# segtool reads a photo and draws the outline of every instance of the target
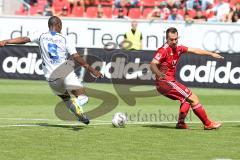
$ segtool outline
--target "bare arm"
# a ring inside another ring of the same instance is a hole
[[[32,41],[27,37],[17,37],[19,38],[15,38],[6,40],[0,41],[0,47],[2,47],[8,44],[24,44]]]
[[[85,68],[90,72],[96,76],[97,78],[102,77],[104,76],[101,74],[101,73],[90,66],[78,53],[74,53],[76,54],[71,55],[71,58],[79,64]]]
[[[200,55],[207,55],[211,56],[215,58],[222,59],[223,59],[225,58],[220,55],[216,53],[212,52],[211,52],[197,48],[188,48],[188,52],[189,52]]]
[[[159,63],[156,59],[155,60],[154,58],[150,64],[150,68],[153,73],[156,74],[157,77],[159,78],[163,78],[166,76],[161,72],[160,72],[157,66]]]

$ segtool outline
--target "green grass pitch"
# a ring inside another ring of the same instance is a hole
[[[204,105],[211,119],[224,122],[220,130],[204,131],[202,125],[192,112],[189,114],[188,119],[190,130],[175,130],[175,117],[178,114],[179,102],[169,100],[163,96],[151,97],[138,97],[135,106],[128,106],[115,92],[111,84],[86,84],[87,87],[104,91],[109,92],[119,98],[118,106],[112,111],[93,120],[88,127],[74,121],[63,121],[56,117],[55,110],[56,103],[60,102],[59,98],[53,95],[46,82],[42,81],[0,80],[0,160],[67,160],[106,160],[110,159],[127,160],[207,160],[227,159],[240,160],[240,90],[200,89],[193,88],[193,92],[199,95],[201,103]],[[111,119],[113,114],[119,111],[126,113],[130,116],[129,124],[124,128],[113,128],[111,124]],[[97,107],[102,101],[90,96],[86,110],[90,111]],[[155,88],[152,86],[140,86],[132,89],[142,91]]]

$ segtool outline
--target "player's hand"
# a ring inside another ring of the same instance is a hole
[[[157,75],[157,79],[164,79],[165,78],[165,74],[161,73],[162,74]]]
[[[97,78],[103,78],[102,72],[101,74],[99,71],[95,70],[91,73]]]
[[[7,41],[5,40],[1,41],[0,42],[0,47],[2,47],[6,45],[7,43]]]
[[[211,56],[215,58],[222,59],[224,59],[224,57],[216,53],[212,53]]]

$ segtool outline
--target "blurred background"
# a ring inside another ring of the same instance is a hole
[[[19,15],[44,16],[57,15],[65,17],[69,17],[100,18],[116,18],[151,19],[171,20],[182,21],[186,21],[217,22],[239,23],[240,9],[240,0],[0,0],[0,13],[6,15]]]

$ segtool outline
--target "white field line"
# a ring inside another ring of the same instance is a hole
[[[15,124],[13,125],[0,125],[0,128],[16,127],[41,127],[48,126],[48,124],[44,125],[45,124]],[[61,126],[85,126],[84,124],[80,123],[75,123],[73,124],[54,124],[52,125]],[[91,124],[91,126],[107,125],[109,125],[112,123],[94,123],[96,124]],[[51,125],[50,123],[49,126]]]
[[[0,118],[0,122],[2,120],[17,121],[50,121],[55,122],[53,121],[57,122],[61,122],[64,120],[56,119],[51,119],[37,118]],[[92,120],[90,121],[97,122],[107,122],[109,121],[97,120]]]
[[[0,123],[2,119],[3,120],[18,121],[44,121],[61,122],[67,122],[67,121],[66,121],[58,119],[53,119],[37,118],[0,118]],[[128,121],[128,124],[173,124],[177,122],[175,121],[156,121],[158,122],[154,121]],[[102,120],[90,120],[92,122],[96,122],[109,123],[112,121],[108,120],[110,121]],[[240,123],[240,119],[238,122],[238,120],[236,121],[219,121],[217,122],[226,123]],[[202,123],[199,121],[186,121],[186,123],[193,124],[198,123]],[[72,121],[68,121],[69,122],[73,122]]]
[[[0,120],[7,120],[18,121],[22,120],[33,121],[50,121],[54,122],[58,121],[59,122],[63,122],[62,120],[52,119],[40,119],[22,118],[0,118]],[[176,122],[163,121],[161,122],[134,122],[129,121],[128,124],[129,125],[147,125],[160,124],[158,125],[165,124],[175,124]],[[43,124],[7,124],[5,125],[0,125],[0,128],[9,127],[40,127],[45,125]],[[93,120],[90,121],[92,122],[96,122],[89,125],[93,126],[106,125],[111,125],[111,121]],[[54,124],[52,125],[67,126],[83,126],[85,125],[79,122],[75,122],[77,123],[64,123]],[[221,121],[219,122],[226,123],[240,123],[240,121]],[[192,121],[193,122],[188,122],[186,123],[193,124],[197,124],[201,123],[200,121],[196,122]],[[48,125],[47,123],[46,126]],[[50,123],[49,125],[51,125]]]
[[[20,121],[59,121],[61,120],[55,119],[51,119],[37,118],[0,118],[0,120],[5,120]]]

